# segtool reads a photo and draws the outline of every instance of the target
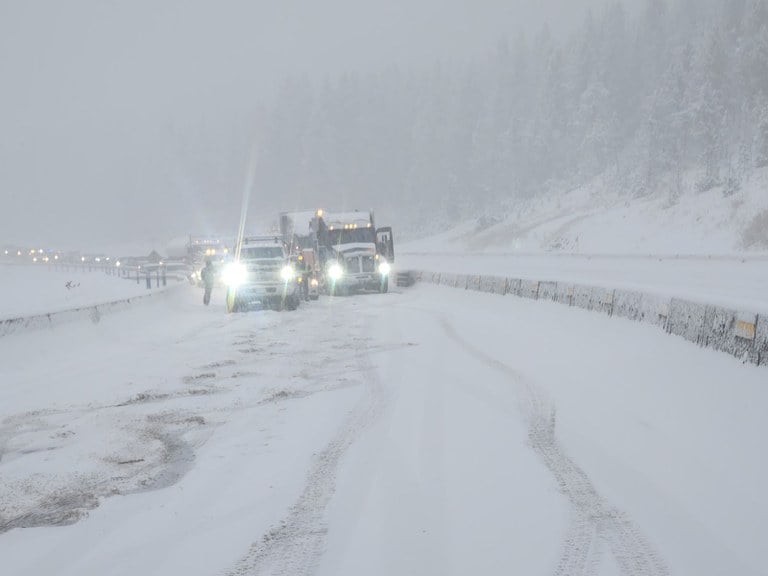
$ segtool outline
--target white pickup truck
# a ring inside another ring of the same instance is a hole
[[[235,250],[235,260],[225,266],[222,276],[224,282],[227,286],[227,312],[243,311],[258,308],[278,310],[296,310],[301,301],[296,271],[288,256],[287,250],[279,236],[252,236],[243,238],[239,250]]]

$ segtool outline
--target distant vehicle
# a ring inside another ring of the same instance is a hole
[[[316,216],[315,211],[301,211],[297,212],[284,212],[280,214],[280,233],[284,243],[288,248],[290,258],[297,270],[297,279],[305,298],[315,300],[319,299],[320,281],[320,263],[317,250],[318,246],[312,230],[312,221]]]
[[[299,278],[299,282],[304,292],[306,298],[310,300],[318,300],[320,288],[320,270],[317,252],[313,249],[304,249],[295,257],[297,270],[300,274]]]
[[[313,237],[317,243],[317,250],[326,290],[332,294],[346,294],[363,290],[373,290],[383,293],[388,292],[390,268],[394,262],[394,241],[391,227],[376,228],[373,212],[354,211],[350,212],[328,213],[318,209],[311,223]]]
[[[186,251],[186,261],[189,268],[189,279],[192,284],[198,285],[202,285],[202,281],[200,273],[205,263],[206,259],[211,259],[214,265],[218,269],[222,269],[228,254],[229,250],[222,238],[213,236],[196,236],[190,235]]]
[[[243,311],[256,308],[296,310],[301,302],[296,269],[289,257],[288,251],[279,234],[266,236],[252,236],[243,238],[238,249],[235,250],[235,259],[224,267],[222,278],[227,287],[227,312]]]

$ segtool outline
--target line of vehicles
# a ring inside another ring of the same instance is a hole
[[[190,237],[186,255],[192,268],[190,282],[201,283],[201,268],[209,259],[217,270],[218,283],[226,288],[227,312],[236,312],[259,308],[295,310],[303,300],[316,300],[322,295],[345,295],[361,292],[387,293],[395,256],[392,227],[376,227],[373,211],[327,212],[321,209],[313,211],[284,212],[279,215],[279,224],[274,233],[244,236],[234,241],[231,250],[223,239],[214,237]]]

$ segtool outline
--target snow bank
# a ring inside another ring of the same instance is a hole
[[[666,298],[656,294],[563,282],[529,280],[487,275],[462,275],[424,271],[411,272],[418,281],[475,291],[553,301],[580,308],[651,324],[662,328],[668,333],[680,336],[698,345],[727,353],[757,365],[768,365],[768,316],[747,311],[734,309],[677,298]]]

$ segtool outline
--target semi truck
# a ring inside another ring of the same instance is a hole
[[[388,292],[390,271],[395,259],[393,234],[391,227],[376,227],[373,211],[327,212],[321,209],[316,211],[310,222],[310,237],[316,244],[316,250],[323,277],[323,285],[329,294],[347,294],[364,290],[371,290],[383,293]]]

